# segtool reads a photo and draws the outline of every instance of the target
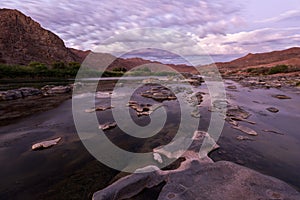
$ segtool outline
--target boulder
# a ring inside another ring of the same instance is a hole
[[[17,89],[22,93],[22,97],[26,97],[31,96],[40,95],[42,94],[41,90],[40,90],[36,88],[27,87],[24,87]]]
[[[5,91],[1,91],[0,94],[0,99],[3,100],[13,100],[21,98],[26,98],[24,97],[40,95],[43,93],[38,89],[30,87],[22,87],[22,88],[11,90]]]
[[[13,100],[17,99],[22,98],[22,94],[21,91],[17,90],[7,90],[9,91],[4,91],[0,92],[0,93],[1,100]]]

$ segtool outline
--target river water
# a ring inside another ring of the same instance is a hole
[[[0,127],[0,199],[71,199],[87,199],[91,197],[92,193],[108,185],[119,172],[108,167],[95,160],[84,147],[77,134],[72,115],[72,100],[67,100],[55,109],[29,116],[9,125]],[[240,135],[247,136],[238,130],[232,128],[227,122],[218,141],[220,148],[209,155],[214,161],[223,160],[228,160],[245,166],[285,181],[300,191],[300,135],[299,131],[300,107],[300,99],[299,90],[294,88],[284,89],[250,89],[242,86],[235,82],[226,80],[224,86],[235,85],[237,90],[226,89],[227,99],[230,104],[238,105],[252,115],[247,119],[256,122],[256,124],[240,123],[253,129],[258,132],[258,136],[252,137],[254,141],[240,141],[235,138]],[[147,152],[156,147],[170,142],[178,127],[180,113],[178,107],[178,100],[162,102],[167,109],[168,119],[163,130],[151,138],[139,140],[128,136],[117,127],[106,132],[107,137],[123,149],[134,152]],[[199,128],[206,131],[210,121],[211,114],[209,111],[210,99],[207,87],[203,85],[194,89],[206,93],[199,109],[201,114]],[[40,151],[31,151],[31,144],[45,140],[51,139],[62,136],[62,141],[52,148]],[[140,126],[144,126],[150,123],[150,118],[146,116],[139,117],[131,110],[133,120]],[[100,123],[114,120],[110,110],[97,113]],[[136,91],[134,100],[153,104],[158,102],[154,100],[142,97]],[[96,104],[103,105],[109,105],[109,100],[105,99],[96,99]],[[277,94],[284,94],[292,98],[283,100],[272,97]],[[265,109],[272,106],[279,109],[279,113],[271,113]],[[266,129],[284,133],[281,135],[262,131]]]

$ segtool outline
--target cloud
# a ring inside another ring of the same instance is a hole
[[[300,28],[296,27],[297,28],[266,28],[254,30],[246,32],[241,32],[229,34],[221,35],[210,35],[204,38],[199,41],[198,45],[205,49],[211,54],[228,54],[229,51],[231,55],[232,54],[245,54],[250,52],[254,53],[259,52],[264,52],[271,51],[275,49],[283,49],[288,48],[294,46],[299,46],[300,42]]]
[[[277,16],[261,20],[255,22],[260,23],[268,23],[272,22],[272,23],[284,21],[289,20],[294,20],[298,22],[299,22],[300,16],[300,10],[289,10],[285,12],[280,14]]]
[[[104,0],[100,1],[72,0],[61,1],[57,0],[42,0],[38,1],[30,0],[1,0],[0,6],[17,9],[32,17],[44,27],[51,30],[62,38],[67,46],[82,49],[88,49],[114,53],[121,53],[141,47],[145,48],[154,46],[171,50],[181,55],[193,57],[207,53],[224,58],[224,55],[229,57],[250,53],[269,51],[276,49],[283,49],[294,46],[300,46],[299,26],[289,29],[285,22],[281,27],[272,26],[272,23],[291,21],[300,17],[300,11],[291,10],[272,18],[262,20],[255,23],[244,20],[241,13],[246,8],[241,8],[235,1],[214,0],[216,1],[202,0],[171,1],[163,0],[132,0],[128,1],[120,0]],[[147,32],[147,27],[165,28],[161,31]],[[253,30],[242,31],[246,24]]]
[[[53,31],[57,34],[66,42],[67,46],[74,46],[85,49],[91,49],[95,47],[100,43],[111,36],[129,29],[151,27],[169,28],[182,32],[190,32],[200,37],[204,37],[210,34],[224,34],[230,27],[238,25],[243,21],[238,15],[239,7],[229,1],[225,2],[221,0],[212,1],[206,0],[169,1],[163,0],[159,1],[147,0],[133,0],[129,1],[117,0],[88,1],[84,0],[65,1],[57,0],[43,0],[39,1],[27,0],[1,0],[1,7],[7,7],[19,9],[29,15],[42,24],[42,26]],[[129,40],[139,40],[135,37],[123,38]]]

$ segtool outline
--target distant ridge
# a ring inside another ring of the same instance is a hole
[[[261,66],[265,65],[267,66],[277,64],[285,64],[289,65],[290,64],[296,66],[300,66],[300,47],[294,47],[285,50],[268,52],[266,53],[258,53],[254,54],[250,53],[243,57],[234,60],[229,62],[219,62],[215,63],[218,67],[223,68],[241,68],[248,67]]]

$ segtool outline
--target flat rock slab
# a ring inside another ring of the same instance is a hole
[[[158,200],[166,200],[170,199],[175,200],[200,200],[204,199],[213,200],[217,199],[232,200],[268,200],[275,199],[273,200],[286,199],[293,200],[300,199],[300,193],[299,193],[287,184],[275,178],[269,177],[252,170],[227,161],[220,161],[212,164],[202,165],[196,161],[192,161],[187,169],[170,175],[166,184],[163,188],[159,196]]]
[[[158,200],[214,200],[218,199],[231,200],[281,200],[300,200],[300,193],[285,183],[273,177],[267,176],[242,166],[226,161],[221,161],[214,163],[202,163],[198,160],[186,160],[178,169],[167,171],[162,171],[158,169],[150,173],[136,173],[123,178],[104,189],[94,193],[93,200],[109,200],[118,199],[118,200],[130,198],[140,193],[145,188],[150,188],[163,182],[166,182],[159,195]]]

